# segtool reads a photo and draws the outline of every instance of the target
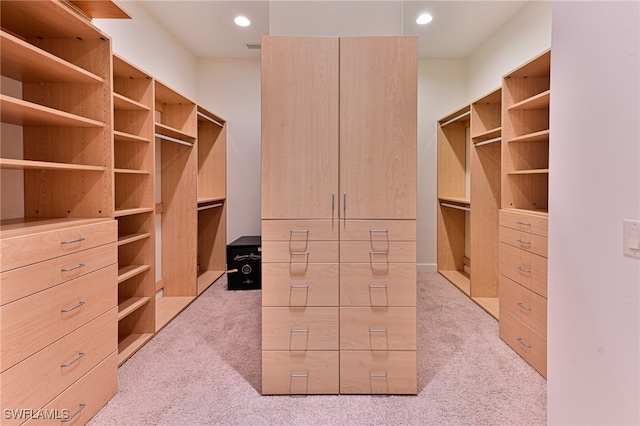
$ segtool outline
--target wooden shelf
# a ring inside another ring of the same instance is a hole
[[[150,111],[150,107],[144,104],[117,93],[113,93],[114,108],[125,111]]]
[[[22,126],[40,126],[63,127],[76,127],[103,128],[105,123],[44,106],[0,94],[0,104],[1,118],[2,122]]]
[[[165,296],[156,301],[156,332],[160,330],[174,318],[192,302],[196,297],[169,297]]]
[[[441,128],[455,123],[468,123],[470,118],[471,112],[468,106],[464,108],[453,113],[448,116],[443,118],[439,121]]]
[[[128,266],[119,267],[118,272],[118,278],[117,283],[121,283],[150,269],[150,265],[126,265]]]
[[[149,171],[144,170],[126,169],[114,169],[114,173],[119,174],[132,174],[145,175],[149,175],[152,173]]]
[[[532,169],[530,170],[521,170],[511,171],[506,174],[511,175],[532,175],[541,174],[539,175],[547,174],[549,173],[549,169]]]
[[[439,196],[438,199],[439,201],[450,202],[468,206],[470,206],[470,199],[466,197],[455,197],[443,196]]]
[[[462,271],[452,270],[439,270],[438,272],[453,284],[465,294],[468,296],[470,295],[470,277],[466,273]]]
[[[76,171],[90,171],[103,172],[107,171],[107,167],[64,163],[57,163],[41,161],[40,161],[0,158],[0,168],[5,169],[30,170],[43,170]]]
[[[548,129],[539,131],[519,136],[511,138],[508,142],[510,143],[521,142],[549,142],[549,133],[550,133]]]
[[[118,237],[118,240],[117,245],[119,246],[127,244],[144,239],[146,239],[150,237],[150,233],[146,232],[141,232],[143,233],[128,234],[124,235]]]
[[[120,131],[114,130],[114,141],[131,142],[151,142],[151,140],[142,136],[135,135]]]
[[[499,298],[495,297],[473,297],[472,300],[474,301],[486,311],[493,317],[497,320],[499,319]]]
[[[118,218],[119,217],[127,216],[144,213],[154,212],[154,208],[146,208],[142,207],[140,208],[133,208],[129,209],[117,210],[114,213],[114,217]]]
[[[125,337],[119,341],[118,346],[118,365],[120,366],[129,358],[140,348],[155,335],[152,333],[143,333],[141,334],[130,334]]]
[[[226,198],[223,196],[219,197],[199,197],[197,200],[198,205],[214,203],[220,202],[224,202]]]
[[[184,132],[161,123],[155,122],[155,131],[157,135],[161,135],[176,139],[192,145],[195,143],[196,136]]]
[[[225,273],[225,271],[204,271],[199,274],[197,278],[197,294],[199,295],[207,289],[208,287]]]
[[[103,84],[105,79],[38,48],[4,31],[0,31],[0,60],[2,75],[20,81],[50,81]]]
[[[524,110],[535,110],[548,109],[550,100],[550,89],[514,104],[508,108],[509,111]]]
[[[478,143],[497,138],[501,136],[501,127],[497,127],[497,128],[492,129],[476,135],[471,137],[472,141],[477,144]]]
[[[68,228],[72,228],[84,225],[95,224],[102,222],[110,221],[110,218],[20,218],[8,219],[0,221],[0,239],[10,238]]]
[[[548,218],[548,210],[544,209],[525,209],[509,208],[506,208],[501,210],[516,212],[516,213],[533,214],[540,215],[540,216]]]
[[[148,297],[131,297],[119,300],[118,309],[118,321],[120,321],[138,309],[142,306],[149,302],[150,298]]]

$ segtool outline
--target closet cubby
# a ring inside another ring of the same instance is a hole
[[[156,332],[163,327],[197,297],[197,234],[198,230],[197,191],[197,107],[195,103],[157,80],[155,80],[155,140],[159,147],[159,160],[157,166],[159,173],[160,199],[156,201],[161,218],[161,277],[156,286],[157,293],[156,312]]]
[[[155,331],[155,220],[154,216],[155,196],[154,182],[155,162],[154,151],[153,78],[119,56],[113,56],[114,153],[114,200],[115,216],[118,221],[118,359],[120,365],[150,339]]]
[[[504,126],[503,135],[506,145],[502,151],[503,175],[502,207],[540,212],[548,211],[549,104],[550,96],[550,51],[546,51],[503,77],[503,118]]]
[[[226,121],[198,105],[197,112],[198,191],[197,198],[198,222],[197,277],[197,295],[201,293],[224,273],[226,269]]]
[[[470,125],[471,109],[468,105],[442,118],[438,123],[437,152],[437,192],[438,196],[437,225],[437,253],[438,271],[467,295],[470,295],[470,276],[465,267],[470,266],[466,250],[468,239],[467,227],[468,214],[471,210],[470,189],[468,174],[469,150],[467,134]]]
[[[470,196],[473,207],[470,213],[470,264],[472,273],[470,279],[470,297],[495,318],[499,318],[499,288],[498,259],[499,237],[498,232],[501,189],[502,103],[502,89],[499,88],[471,103],[470,136],[471,140],[470,155],[471,159]]]

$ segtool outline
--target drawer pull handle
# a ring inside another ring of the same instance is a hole
[[[84,301],[80,301],[78,304],[69,308],[63,309],[60,311],[63,313],[67,313],[72,311],[78,308],[79,308],[85,304],[85,302]]]
[[[523,309],[528,310],[526,311],[531,311],[532,309],[532,308],[524,306],[522,302],[517,302],[518,305]]]
[[[388,374],[386,371],[382,373],[379,373],[369,372],[369,376],[372,377],[381,378],[385,378],[389,375]]]
[[[530,245],[531,243],[531,241],[526,241],[521,239],[517,239],[517,242],[524,244]]]
[[[295,378],[304,378],[309,377],[309,373],[308,372],[302,373],[297,373],[291,372],[290,375],[290,377]]]
[[[308,333],[309,331],[309,329],[308,328],[304,329],[299,329],[291,328],[290,331],[292,333]]]
[[[61,243],[62,245],[75,243],[78,242],[84,241],[85,239],[84,237],[80,237],[74,240],[62,241]]]
[[[77,357],[67,363],[61,364],[60,367],[65,368],[69,367],[78,361],[83,357],[85,356],[85,353],[83,352],[79,352]]]
[[[297,230],[293,229],[295,230],[290,230],[290,232],[291,234],[296,233],[304,233],[308,234],[309,232],[310,231],[305,229],[299,230]]]
[[[387,333],[387,328],[373,329],[375,328],[369,328],[369,332],[374,333]]]
[[[386,255],[388,254],[388,250],[384,250],[386,251],[369,251],[370,255]]]
[[[308,283],[300,284],[295,284],[293,283],[289,285],[292,289],[295,288],[308,288],[309,286],[309,284]]]
[[[62,267],[61,272],[69,272],[74,270],[79,269],[86,266],[85,264],[81,263],[79,263],[79,264],[73,267],[67,268],[63,268]]]
[[[529,349],[529,348],[533,347],[532,346],[525,343],[522,338],[518,337],[517,340],[520,344]]]
[[[526,269],[521,266],[518,266],[517,269],[523,272],[530,273],[532,272],[532,270]]]
[[[378,285],[374,284],[368,284],[369,288],[372,289],[386,289],[387,287],[387,285],[385,284]]]
[[[71,415],[67,418],[61,420],[62,423],[70,422],[73,418],[77,416],[86,406],[86,404],[82,403],[78,405],[80,406],[79,407],[78,410]]]
[[[531,223],[520,221],[515,222],[520,225],[527,226],[531,226]]]
[[[310,253],[307,251],[290,251],[290,254],[293,255],[307,255]]]

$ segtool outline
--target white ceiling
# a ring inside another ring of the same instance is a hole
[[[311,35],[328,36],[379,35],[417,35],[419,39],[419,57],[424,58],[465,58],[529,2],[527,1],[470,1],[372,0],[208,0],[190,1],[168,0],[146,0],[140,4],[186,47],[198,57],[258,58],[261,51],[248,49],[246,44],[259,44],[262,35]],[[415,23],[416,16],[425,12],[433,15],[433,21],[423,27]],[[238,15],[245,15],[252,21],[251,26],[243,28],[235,25],[232,19]]]

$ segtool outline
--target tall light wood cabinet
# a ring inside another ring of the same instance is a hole
[[[547,50],[503,77],[503,134],[505,143],[502,154],[502,199],[499,223],[500,229],[499,269],[500,273],[500,336],[541,374],[546,377],[547,248],[549,207],[548,202],[550,72],[551,52]]]
[[[415,260],[417,57],[417,39],[409,37],[333,38],[264,37],[262,45],[262,137],[263,393],[416,393],[415,305],[416,281]]]
[[[116,393],[118,352],[117,307],[117,225],[114,219],[112,124],[111,40],[63,2],[51,1],[30,2],[4,1],[0,3],[0,65],[3,82],[0,103],[1,134],[2,214],[0,228],[0,334],[0,398],[4,424],[18,424],[24,422],[13,415],[6,419],[6,409],[57,409],[61,415],[83,424]]]

